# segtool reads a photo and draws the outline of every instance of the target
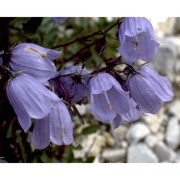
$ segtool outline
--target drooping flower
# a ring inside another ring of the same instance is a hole
[[[128,112],[124,114],[117,114],[112,123],[113,124],[113,128],[116,128],[120,126],[118,125],[120,125],[122,121],[132,122],[138,120],[143,114],[143,112],[138,109],[137,104],[131,97],[130,99],[130,108]]]
[[[155,114],[159,111],[161,107],[163,102],[171,101],[174,97],[171,85],[169,81],[165,77],[161,76],[155,71],[151,68],[145,65],[139,69],[139,73],[132,75],[128,81],[127,87],[130,93],[130,95],[135,101],[138,105],[139,109],[144,112],[149,113]]]
[[[13,48],[11,53],[10,62],[9,61],[10,66],[13,71],[22,71],[27,74],[31,76],[36,78],[38,81],[43,82],[44,82],[52,78],[56,75],[56,67],[52,61],[60,56],[61,52],[59,52],[55,50],[49,49],[39,46],[35,44],[29,43],[21,43]]]
[[[54,106],[53,106],[51,111],[48,116],[38,120],[36,120],[35,124],[31,138],[32,143],[36,149],[42,149],[46,148],[49,144],[51,142],[57,145],[67,145],[72,144],[74,143],[73,136],[73,131],[71,119],[70,115],[67,108],[63,102],[61,101]]]
[[[27,131],[31,125],[31,118],[38,119],[40,119],[47,115],[51,110],[52,107],[54,103],[58,102],[60,99],[52,92],[45,87],[39,82],[34,78],[26,74],[21,74],[14,77],[10,80],[9,81],[6,88],[6,93],[9,100],[14,110],[17,115],[19,123],[24,130],[25,131]]]
[[[85,96],[86,97],[88,94],[88,86],[89,80],[90,78],[86,75],[88,74],[87,71],[81,68],[79,67],[81,66],[72,66],[70,67],[65,69],[59,72],[58,71],[58,76],[52,81],[54,85],[54,88],[58,95],[63,98],[71,104],[81,102]]]
[[[128,63],[132,63],[140,59],[148,62],[153,60],[154,59],[158,49],[159,45],[156,41],[153,28],[151,24],[146,18],[142,17],[128,17],[123,20],[123,21],[119,29],[119,36],[120,46],[118,50],[123,57]]]
[[[91,112],[100,120],[104,122],[107,122],[112,120],[115,118],[116,114],[124,114],[128,112],[130,107],[129,102],[129,93],[124,91],[121,87],[119,83],[114,77],[107,73],[98,73],[97,75],[93,77],[90,81],[90,96],[89,94],[91,105]]]

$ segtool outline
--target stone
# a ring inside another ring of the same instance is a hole
[[[121,145],[121,141],[122,143],[125,139],[128,129],[129,128],[124,125],[121,125],[117,128],[112,130],[112,134],[115,141],[115,143],[118,147],[122,147]]]
[[[149,146],[147,147],[153,148],[158,141],[159,141],[157,137],[154,135],[151,134],[147,136],[145,140],[145,143]]]
[[[167,38],[162,38],[164,39],[159,40],[160,45],[156,55],[155,60],[151,62],[153,66],[154,69],[163,75],[167,75],[168,77],[172,79],[173,78],[175,62],[176,61],[177,53],[176,46],[171,39]]]
[[[170,103],[168,107],[170,113],[171,113],[179,119],[180,119],[180,108],[179,110],[180,104],[180,100],[178,99],[176,99]]]
[[[121,161],[121,162],[125,161],[126,157],[126,153],[127,153],[125,149],[105,149],[102,153],[102,157],[105,162],[117,162]]]
[[[140,122],[137,123],[132,125],[129,129],[127,133],[126,138],[128,142],[128,143],[133,144],[131,143],[136,143],[143,139],[148,135],[150,134],[150,130],[149,129],[144,123]]]
[[[125,148],[125,150],[128,146],[127,140],[126,142],[125,140],[120,142],[120,146],[121,148]]]
[[[83,139],[79,141],[82,143],[80,143],[82,147],[82,150],[74,150],[74,154],[75,158],[81,158],[85,157],[86,154],[90,156],[95,156],[95,157],[99,155],[100,155],[100,154],[102,150],[102,148],[106,146],[106,138],[102,135],[96,133],[94,134],[93,134],[83,137]]]
[[[177,150],[176,153],[176,157],[175,157],[173,162],[178,163],[180,163],[180,150]]]
[[[106,140],[106,145],[109,147],[114,147],[115,145],[115,140],[110,133],[106,132],[102,132],[104,133],[102,134],[105,138]]]
[[[173,29],[173,35],[177,35],[180,34],[180,18],[179,17],[175,17],[175,21]]]
[[[159,141],[164,141],[165,139],[165,134],[161,132],[157,132],[159,133],[156,133],[156,136]]]
[[[139,144],[134,144],[130,146],[128,150],[127,161],[129,163],[157,163],[159,161],[157,157],[153,151],[145,144],[141,143],[137,143]]]
[[[83,117],[84,114],[85,116],[88,111],[88,109],[87,105],[81,104],[83,105],[78,105],[77,103],[76,107],[79,112]]]
[[[121,140],[125,139],[128,129],[129,128],[123,125],[120,125],[118,128],[114,129],[113,133],[115,137],[116,136],[119,140]]]
[[[159,28],[163,33],[164,35],[168,36],[174,34],[174,29],[176,22],[176,18],[172,17],[168,17],[164,22],[159,22],[158,26],[159,24]]]
[[[159,115],[161,114],[159,113],[154,115],[152,114],[147,114],[143,116],[143,119],[146,123],[153,134],[157,133],[158,132],[159,132],[163,119],[160,117],[163,117]]]
[[[176,150],[180,143],[180,127],[178,121],[179,120],[175,117],[173,117],[169,120],[166,133],[165,137],[166,143],[167,141],[168,146],[175,150]]]
[[[176,157],[176,153],[169,147],[163,142],[161,141],[160,143],[160,141],[156,143],[153,149],[155,153],[161,162],[168,161],[168,162],[172,162],[175,158]]]

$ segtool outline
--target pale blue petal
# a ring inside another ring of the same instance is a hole
[[[33,145],[36,149],[40,149],[40,150],[45,148],[49,145],[50,141],[50,130],[49,125],[50,127],[50,121],[48,117],[46,116],[45,118],[38,120],[36,120],[33,131],[31,138],[31,141]]]
[[[114,109],[116,113],[123,114],[129,111],[129,93],[124,91],[121,89],[117,89],[114,87],[111,88],[111,89],[107,91],[107,94],[109,98],[112,108]]]
[[[143,115],[143,112],[138,110],[137,107],[137,103],[135,103],[135,102],[131,97],[130,102],[130,109],[127,113],[123,114],[121,114],[121,118],[124,120],[129,122],[137,120]]]
[[[128,63],[132,63],[140,59],[144,60],[145,61],[151,61],[154,59],[158,49],[159,45],[155,40],[155,37],[153,28],[151,24],[146,18],[140,17],[128,17],[123,20],[123,21],[119,29],[119,36],[120,46],[118,50],[123,57]]]
[[[20,125],[23,129],[25,132],[30,128],[31,124],[31,119],[29,115],[27,113],[22,105],[16,98],[16,96],[14,96],[14,88],[13,88],[11,83],[9,83],[6,88],[6,93],[10,103],[12,106],[14,110],[17,115],[18,119],[18,121]]]
[[[10,81],[8,85],[11,86],[11,94],[17,102],[17,104],[20,104],[31,118],[40,119],[42,118],[49,113],[54,102],[60,100],[57,96],[46,88],[32,77],[25,74],[22,74],[15,77],[11,80]]]
[[[90,81],[91,93],[94,94],[99,94],[104,92],[112,88],[112,86],[118,86],[116,87],[120,88],[119,82],[112,76],[110,74],[106,73],[98,73],[97,75],[93,77]]]
[[[56,144],[59,145],[66,144],[64,145],[72,144],[73,142],[73,131],[71,119],[69,112],[67,108],[63,102],[62,101],[58,103],[57,103],[55,107],[54,106],[49,116],[50,120],[51,120],[50,129],[50,133],[51,141]]]
[[[112,120],[116,115],[115,111],[112,108],[110,104],[109,105],[106,99],[104,94],[95,95],[91,94],[90,96],[91,104],[91,111],[97,118],[103,122],[108,122]]]
[[[154,90],[158,97],[164,102],[170,101],[172,100],[174,96],[171,84],[167,78],[159,75],[156,71],[151,68],[147,66],[143,66],[140,71],[141,71],[141,74],[150,82],[152,87],[154,87]]]
[[[159,98],[154,91],[154,90],[150,83],[144,78],[141,75],[137,74],[133,76],[132,76],[129,81],[128,84],[128,89],[130,93],[130,95],[135,101],[138,105],[140,110],[149,113],[153,113],[153,114],[157,113],[160,109],[162,105],[162,101]]]
[[[120,115],[118,113],[114,119],[113,118],[112,124],[114,129],[119,127],[122,121],[122,119]]]
[[[23,71],[28,74],[36,78],[38,81],[43,82],[44,82],[55,76],[57,72],[56,71],[56,67],[52,61],[49,60],[51,60],[58,57],[60,54],[60,52],[53,50],[47,49],[34,44],[28,43],[23,43],[18,45],[13,48],[11,58],[9,63],[12,70],[15,71]]]

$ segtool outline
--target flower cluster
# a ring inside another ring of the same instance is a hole
[[[30,43],[22,43],[14,47],[9,54],[8,68],[6,67],[11,76],[6,86],[6,94],[17,116],[19,124],[26,133],[32,125],[32,119],[34,125],[31,137],[31,141],[35,148],[40,149],[46,148],[51,142],[57,145],[65,145],[74,144],[73,135],[73,128],[71,118],[69,111],[74,104],[81,104],[86,103],[88,98],[91,105],[91,113],[100,121],[104,123],[110,123],[115,129],[124,121],[131,122],[140,118],[143,114],[148,113],[154,114],[158,112],[164,102],[171,101],[174,97],[171,85],[167,78],[160,76],[157,72],[146,64],[153,60],[155,56],[159,46],[155,39],[153,28],[149,21],[145,18],[135,17],[137,18],[129,17],[124,19],[119,28],[118,34],[120,46],[117,51],[121,54],[118,58],[113,58],[112,62],[106,62],[106,67],[90,72],[86,70],[79,65],[74,65],[58,71],[53,61],[59,57],[62,53],[55,50],[46,48]],[[62,23],[68,18],[54,18],[54,22]],[[0,52],[0,66],[3,66],[3,57],[4,52]],[[145,61],[138,66],[139,60]]]
[[[124,19],[119,29],[119,38],[120,46],[118,50],[124,60],[124,62],[119,61],[117,66],[125,65],[125,68],[121,72],[117,71],[114,67],[111,69],[107,68],[106,72],[100,72],[95,75],[90,81],[90,93],[89,97],[91,104],[91,111],[97,118],[103,122],[111,122],[114,128],[117,128],[123,120],[130,122],[138,119],[145,113],[151,113],[155,114],[159,111],[161,107],[163,102],[172,101],[174,94],[173,96],[172,88],[170,82],[166,78],[161,76],[155,71],[144,63],[139,66],[135,64],[138,60],[142,60],[148,62],[152,61],[155,57],[159,44],[156,42],[152,26],[149,21],[145,18],[135,17],[137,18],[129,17]]]
[[[60,52],[42,47],[34,44],[28,43],[23,43],[16,46],[12,49],[10,58],[9,63],[10,68],[14,75],[10,79],[6,87],[7,96],[13,108],[17,115],[19,123],[26,132],[30,127],[32,122],[31,119],[35,119],[35,124],[31,139],[33,146],[38,149],[42,149],[48,146],[51,141],[57,145],[64,144],[73,144],[73,133],[71,120],[69,112],[66,106],[62,100],[56,94],[46,87],[47,81],[57,75],[56,66],[52,61],[60,56]]]

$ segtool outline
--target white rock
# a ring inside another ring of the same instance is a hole
[[[123,125],[122,125],[117,128],[113,130],[113,134],[116,138],[117,137],[118,140],[122,140],[125,139],[128,129],[129,128]]]
[[[158,162],[158,158],[157,157],[151,149],[146,145],[142,143],[138,143],[140,144],[134,144],[129,147],[128,152],[127,162],[130,163],[156,163]]]
[[[176,157],[176,153],[169,147],[163,142],[157,142],[154,147],[153,149],[155,153],[161,162],[165,161],[172,162],[175,158]]]
[[[97,134],[93,134],[89,135],[83,138],[81,141],[82,150],[74,150],[74,156],[77,158],[83,158],[87,153],[90,156],[95,156],[95,157],[99,155],[100,155],[101,152],[103,147],[105,147],[106,143],[106,138],[104,136]]]
[[[156,133],[156,136],[159,141],[164,141],[165,139],[165,134],[161,132],[157,132],[159,133]]]
[[[170,112],[171,113],[179,119],[180,119],[180,100],[178,99],[175,100],[171,102],[173,103],[169,104],[168,108]]]
[[[165,138],[168,145],[169,146],[173,149],[176,150],[180,143],[180,127],[178,121],[179,120],[175,117],[172,117],[169,121],[167,128],[166,134]]]
[[[109,147],[114,147],[115,145],[115,140],[110,133],[106,132],[102,132],[104,133],[102,134],[105,138],[106,140],[106,145]]]
[[[168,77],[172,79],[174,72],[174,67],[176,59],[177,54],[176,47],[172,40],[168,38],[164,38],[159,41],[160,45],[156,56],[154,61],[152,61],[153,67],[155,70],[163,74],[164,75],[168,75]]]
[[[124,149],[108,149],[104,150],[102,154],[102,158],[106,161],[111,162],[125,161],[126,157],[126,150]]]
[[[176,23],[176,18],[172,17],[168,17],[164,22],[161,22],[157,25],[159,25],[159,29],[163,32],[163,34],[167,36],[168,35],[172,35],[174,32],[174,27]]]
[[[120,146],[121,148],[125,148],[125,150],[128,146],[127,140],[126,142],[125,140],[120,142]]]
[[[82,105],[78,105],[77,103],[76,107],[79,112],[82,116],[85,115],[88,111],[88,106],[83,104]]]
[[[151,131],[151,132],[155,134],[155,133],[159,132],[160,127],[163,120],[162,121],[161,116],[158,115],[160,114],[154,114],[156,115],[151,114],[147,114],[143,116],[144,121],[146,122],[148,126]]]
[[[129,129],[127,133],[126,140],[127,138],[127,140],[130,144],[132,143],[136,143],[143,139],[144,138],[148,135],[150,134],[150,130],[148,128],[144,123],[140,122],[137,123],[132,125]]]
[[[151,134],[147,136],[145,140],[145,143],[151,148],[153,148],[158,141],[158,138],[154,135]]]

